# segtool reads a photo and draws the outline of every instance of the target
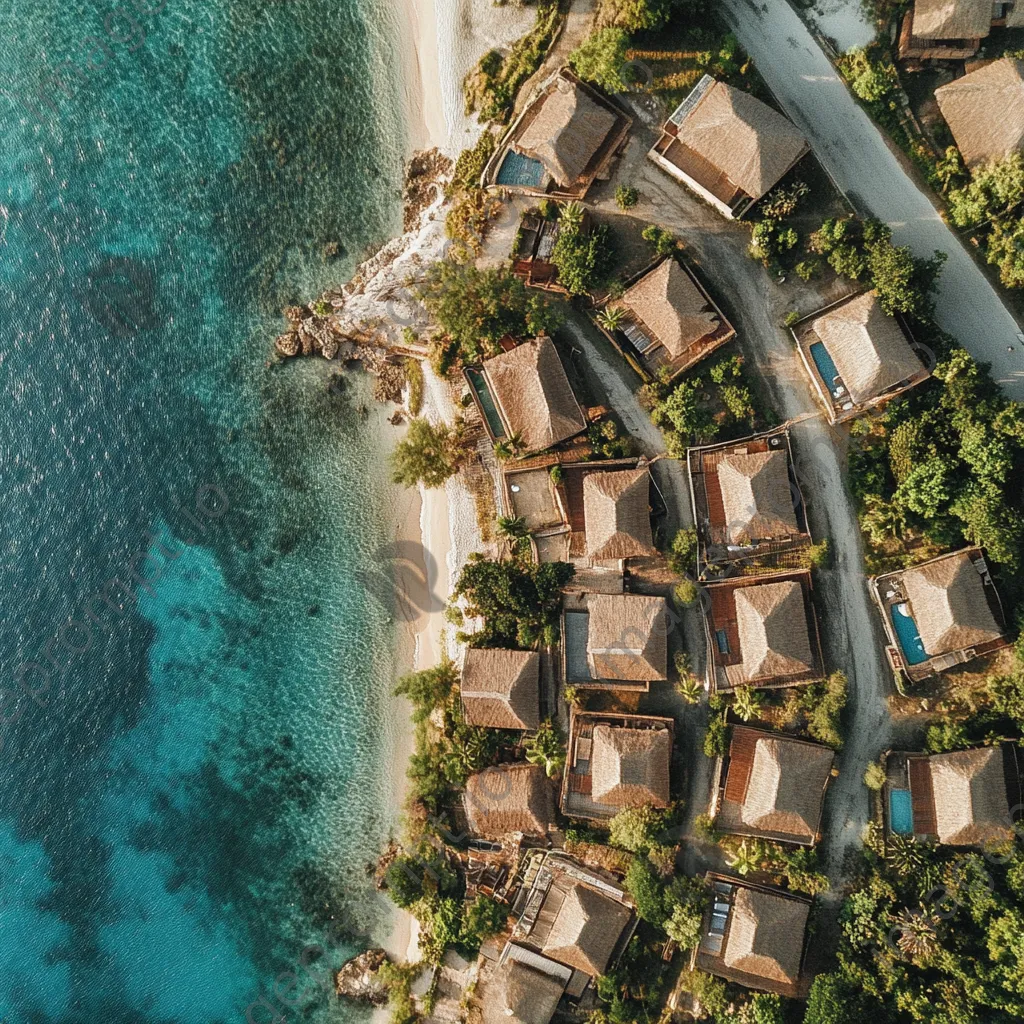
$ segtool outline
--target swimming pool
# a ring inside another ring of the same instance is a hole
[[[498,185],[504,185],[539,188],[544,178],[544,166],[538,161],[509,149],[499,169],[496,180]]]
[[[840,374],[830,354],[823,344],[819,342],[811,345],[809,351],[821,377],[830,392],[835,388],[835,380]]]
[[[481,406],[494,439],[501,440],[506,436],[505,428],[492,395],[482,372],[474,368],[466,368],[466,376]]]
[[[892,831],[904,835],[913,834],[913,823],[912,804],[910,791],[905,789],[889,789],[889,818]]]
[[[910,665],[916,665],[926,661],[928,657],[919,634],[918,628],[905,603],[890,606],[890,614],[893,625],[901,650],[906,661]]]

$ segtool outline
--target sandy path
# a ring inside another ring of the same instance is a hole
[[[996,292],[954,234],[941,219],[930,198],[915,185],[881,133],[854,100],[803,22],[784,0],[762,4],[749,0],[722,0],[722,11],[782,106],[811,143],[814,153],[857,208],[891,225],[896,243],[909,245],[920,256],[930,256],[936,249],[948,254],[936,300],[936,314],[940,327],[958,338],[976,358],[991,363],[993,375],[1011,398],[1024,401],[1024,342],[1018,339],[1021,329]]]

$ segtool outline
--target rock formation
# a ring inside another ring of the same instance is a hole
[[[381,967],[388,959],[387,953],[382,949],[370,949],[346,962],[336,974],[335,985],[338,996],[380,1007],[386,1006],[389,998],[387,988],[380,980],[378,974]]]

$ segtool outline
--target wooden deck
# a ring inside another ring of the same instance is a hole
[[[741,804],[745,801],[751,776],[755,751],[759,736],[763,735],[758,731],[737,726],[733,730],[730,746],[724,796],[726,800]]]
[[[907,763],[911,797],[914,835],[937,836],[937,826],[930,766],[928,756],[910,756]]]

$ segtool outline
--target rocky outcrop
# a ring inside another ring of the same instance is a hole
[[[406,168],[406,180],[403,192],[404,210],[404,232],[410,232],[415,230],[423,213],[442,192],[441,181],[450,175],[453,166],[451,159],[436,149],[418,152],[413,155]]]
[[[389,998],[387,988],[381,981],[378,973],[381,967],[388,959],[387,953],[382,949],[370,949],[346,962],[337,973],[335,980],[336,992],[338,996],[380,1007],[386,1006]]]

